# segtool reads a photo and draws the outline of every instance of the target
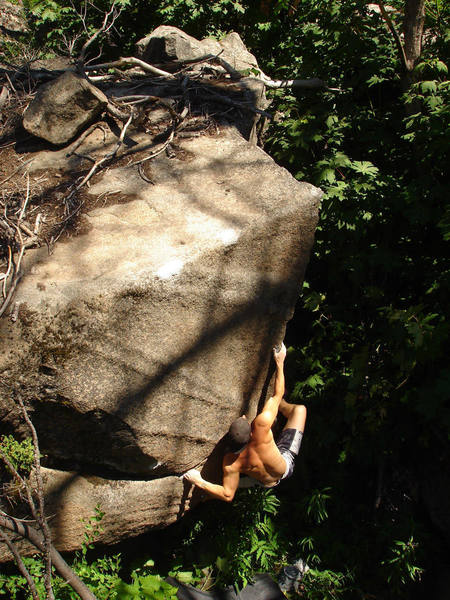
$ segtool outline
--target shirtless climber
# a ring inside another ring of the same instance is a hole
[[[239,485],[241,474],[254,478],[264,487],[275,487],[281,480],[291,476],[294,468],[294,461],[299,451],[306,419],[306,406],[287,403],[283,398],[285,390],[284,367],[286,349],[283,343],[279,351],[274,350],[276,369],[274,395],[267,400],[261,412],[250,424],[244,415],[232,423],[227,436],[228,446],[223,461],[223,485],[214,484],[204,480],[198,470],[192,469],[183,474],[186,480],[204,490],[212,497],[231,502]],[[288,420],[276,443],[271,428],[279,410]]]

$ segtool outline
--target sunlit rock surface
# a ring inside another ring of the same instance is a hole
[[[1,320],[0,369],[3,381],[15,386],[34,407],[32,417],[37,428],[43,452],[47,454],[52,465],[79,473],[69,485],[73,495],[85,477],[99,474],[114,503],[119,481],[133,478],[144,482],[142,490],[164,489],[159,496],[165,507],[145,508],[146,527],[107,519],[101,539],[109,542],[129,537],[153,526],[168,524],[183,513],[182,498],[185,488],[175,476],[206,461],[234,418],[245,412],[251,418],[256,414],[258,403],[268,392],[271,348],[284,337],[286,322],[292,315],[312,246],[321,191],[308,184],[298,182],[260,149],[249,144],[231,127],[216,135],[182,141],[183,157],[170,159],[162,155],[152,162],[151,184],[130,167],[111,168],[88,192],[98,197],[97,207],[86,216],[82,234],[58,243],[50,256],[46,247],[26,253],[23,276],[14,299],[20,305],[17,322]],[[9,396],[0,399],[0,418],[5,429],[20,427]],[[102,197],[118,189],[130,202],[102,207]],[[72,548],[83,540],[76,526],[73,540],[58,536],[60,549]],[[65,504],[64,514],[68,524],[79,519],[77,504]],[[140,494],[129,496],[131,514],[144,510],[145,496],[140,510],[134,503]]]

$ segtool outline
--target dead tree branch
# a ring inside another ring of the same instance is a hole
[[[22,169],[27,165],[31,163],[34,159],[29,159],[20,165],[7,177],[1,181],[0,182],[0,186],[7,182],[9,180]]]
[[[169,79],[175,79],[176,77],[174,74],[164,71],[139,59],[135,57],[122,57],[117,60],[111,62],[94,65],[86,66],[85,69],[87,71],[97,71],[103,69],[115,68],[124,67],[131,64],[139,67],[145,71],[159,76],[165,77]]]
[[[82,600],[98,600],[91,591],[73,571],[55,548],[52,545],[50,551],[52,563],[59,574],[74,591],[79,595]],[[0,527],[8,530],[30,541],[36,548],[42,552],[44,551],[44,540],[42,534],[32,527],[25,523],[8,515],[0,514]]]
[[[106,12],[101,27],[97,30],[86,40],[81,49],[79,57],[77,61],[77,66],[82,70],[84,67],[87,50],[99,36],[108,32],[114,25],[114,23],[120,14],[121,10],[117,8],[115,2],[113,2],[109,11]],[[87,33],[86,20],[86,9],[84,16],[79,13],[85,30]],[[85,3],[85,7],[87,8],[87,3]]]
[[[0,528],[8,530],[30,541],[43,555],[45,568],[44,582],[47,596],[47,600],[54,600],[52,585],[52,564],[64,579],[83,600],[97,600],[90,590],[72,570],[53,546],[50,532],[45,515],[44,489],[40,465],[40,451],[36,430],[29,416],[26,408],[20,396],[18,402],[22,415],[30,431],[33,443],[34,479],[36,484],[37,506],[33,496],[33,491],[29,482],[23,478],[4,451],[0,447],[0,456],[10,473],[25,491],[28,505],[39,530],[34,529],[28,523],[0,511]],[[17,549],[11,540],[0,531],[7,544],[16,560],[19,568],[26,578],[33,596],[35,587],[22,570],[23,562]]]
[[[18,550],[16,546],[12,541],[9,536],[0,529],[0,537],[3,541],[8,547],[15,560],[20,573],[23,575],[26,580],[32,596],[33,600],[40,600],[38,592],[34,582],[22,559]]]
[[[384,5],[384,2],[380,1],[378,4],[382,16],[388,28],[391,32],[398,50],[401,62],[404,69],[407,70],[407,60],[404,47],[399,34],[393,22]]]
[[[36,514],[38,524],[43,534],[43,555],[45,566],[45,571],[44,580],[47,593],[49,599],[54,600],[54,596],[51,581],[51,534],[45,517],[44,494],[43,483],[40,465],[40,452],[36,430],[30,419],[27,411],[21,397],[18,397],[18,403],[20,407],[23,418],[29,429],[32,437],[34,452],[33,451],[34,462],[34,466],[37,491],[38,507]]]

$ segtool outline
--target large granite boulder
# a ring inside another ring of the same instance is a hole
[[[74,549],[83,541],[79,517],[89,515],[98,501],[106,513],[101,541],[108,543],[130,537],[153,527],[166,525],[182,515],[192,502],[179,475],[188,469],[206,464],[209,478],[220,477],[218,444],[233,419],[245,412],[251,419],[270,390],[271,348],[284,337],[286,323],[293,313],[314,237],[321,191],[297,180],[259,149],[246,141],[231,127],[222,127],[220,133],[181,140],[175,158],[161,154],[151,162],[151,183],[134,166],[111,166],[88,190],[92,196],[104,199],[111,193],[120,193],[122,204],[101,204],[86,214],[79,233],[57,244],[50,255],[46,247],[27,251],[23,261],[23,274],[14,299],[18,320],[0,319],[0,375],[5,393],[0,398],[0,432],[26,432],[11,399],[18,392],[29,404],[47,466],[47,491],[54,535],[60,550]],[[61,168],[59,161],[73,161],[64,149],[36,157],[33,166],[46,164]],[[114,516],[121,513],[127,500],[128,515],[122,518]]]
[[[0,368],[4,377],[20,371],[25,395],[37,398],[33,419],[39,430],[42,445],[54,456],[84,465],[104,465],[122,473],[145,478],[180,473],[205,459],[225,432],[230,421],[244,411],[253,416],[262,393],[273,345],[284,337],[285,324],[292,314],[313,241],[320,191],[308,184],[298,182],[263,152],[230,130],[219,137],[205,137],[182,142],[189,161],[160,157],[152,164],[152,185],[143,180],[135,168],[114,168],[89,190],[98,195],[117,189],[134,198],[131,202],[93,210],[86,216],[85,233],[58,245],[50,256],[46,248],[28,252],[24,260],[24,275],[14,298],[20,306],[18,323],[2,320]]]
[[[107,97],[84,77],[72,71],[67,71],[56,79],[40,87],[38,92],[24,113],[23,126],[30,133],[57,145],[65,144],[80,132],[102,112],[108,103]]]
[[[235,32],[231,32],[219,41],[212,38],[206,38],[202,40],[198,40],[175,27],[161,25],[150,34],[137,42],[136,47],[138,56],[147,62],[153,64],[170,65],[175,68],[182,63],[190,63],[203,58],[208,55],[217,56],[234,70],[241,71],[258,68],[257,59],[248,51],[239,35]]]

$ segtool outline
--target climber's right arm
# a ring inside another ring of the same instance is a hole
[[[192,469],[187,472],[183,475],[183,478],[205,491],[214,498],[228,502],[232,501],[239,484],[240,473],[227,463],[229,462],[225,456],[223,467],[223,481],[222,485],[210,483],[203,478],[198,470]]]

